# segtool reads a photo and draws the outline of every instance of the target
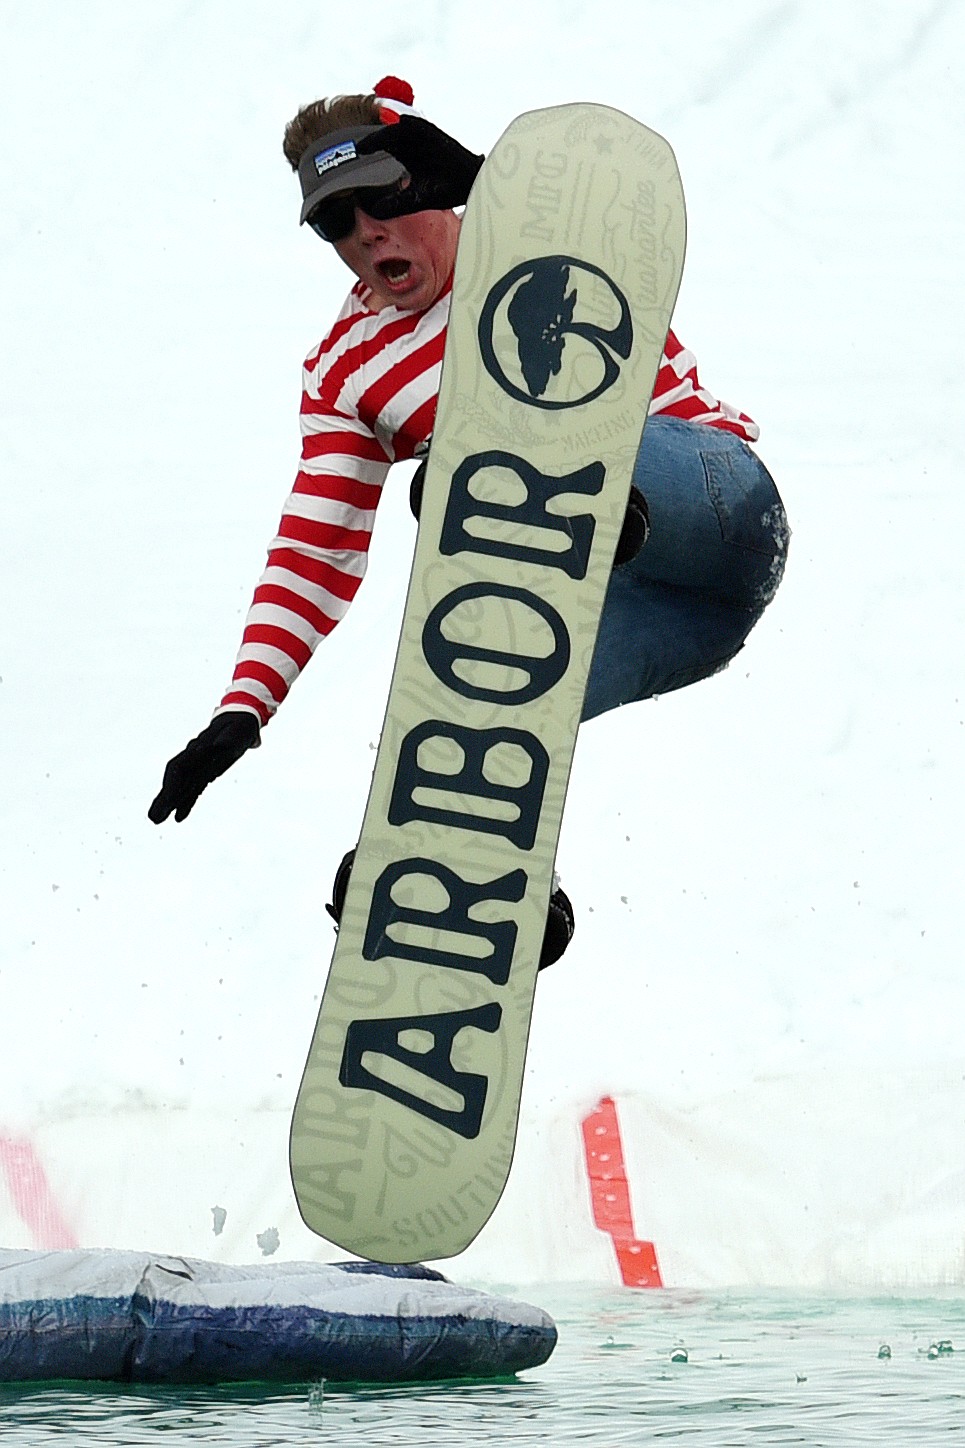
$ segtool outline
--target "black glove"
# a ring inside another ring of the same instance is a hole
[[[161,824],[173,811],[177,822],[184,821],[207,785],[222,774],[248,750],[259,743],[260,723],[253,713],[246,711],[233,711],[218,716],[176,756],[166,765],[161,789],[151,805],[147,816],[154,824]]]
[[[398,214],[403,215],[425,210],[444,210],[464,205],[484,160],[483,156],[472,153],[442,130],[423,118],[405,115],[397,122],[386,126],[357,142],[357,151],[364,154],[379,151],[386,152],[399,161],[410,174],[411,182]]]

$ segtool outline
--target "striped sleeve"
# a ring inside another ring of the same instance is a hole
[[[321,642],[347,613],[364,577],[376,510],[391,462],[413,456],[415,446],[430,434],[434,419],[449,298],[425,314],[371,313],[356,289],[328,337],[304,365],[301,411],[301,463],[248,613],[232,679],[216,713],[240,709],[252,711],[266,725]]]
[[[748,416],[731,405],[716,398],[699,382],[695,355],[682,345],[671,330],[668,335],[649,410],[650,415],[660,414],[668,415],[730,431],[749,442],[755,442],[761,433],[758,425]]]
[[[341,348],[337,352],[317,386],[318,368],[306,363],[301,415],[302,445],[300,466],[248,613],[231,683],[219,706],[219,710],[243,708],[255,712],[264,725],[278,708],[320,642],[345,615],[364,577],[375,512],[391,460],[383,445],[357,417],[332,400],[342,384],[338,366]]]

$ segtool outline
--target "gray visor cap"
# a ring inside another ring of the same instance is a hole
[[[304,153],[299,161],[298,172],[303,198],[300,219],[301,225],[319,203],[331,196],[359,188],[389,186],[401,181],[409,175],[400,162],[386,152],[380,151],[358,155],[354,143],[385,128],[381,126],[358,126],[330,133],[312,144]]]

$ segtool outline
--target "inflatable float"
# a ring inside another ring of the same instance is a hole
[[[558,1337],[552,1319],[540,1309],[456,1285],[425,1266],[396,1267],[360,1262],[334,1264],[292,1263],[229,1266],[180,1257],[104,1250],[34,1251],[0,1250],[0,1381],[101,1380],[152,1383],[214,1383],[232,1381],[397,1383],[445,1379],[505,1377],[546,1362]]]

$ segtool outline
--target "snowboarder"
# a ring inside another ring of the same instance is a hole
[[[208,726],[169,762],[148,818],[185,820],[204,789],[252,748],[319,643],[345,614],[363,578],[376,508],[390,465],[425,453],[433,427],[460,222],[456,209],[464,204],[483,160],[417,113],[409,85],[389,76],[368,95],[337,96],[304,106],[285,129],[284,154],[301,182],[301,217],[357,277],[334,326],[304,364],[301,412],[302,461],[247,617],[232,680]],[[751,448],[760,431],[750,417],[710,394],[698,380],[695,357],[668,332],[602,616],[583,713],[584,721],[632,701],[646,699],[709,677],[731,662],[773,596],[783,575],[789,532],[776,484]],[[552,897],[541,966],[559,957],[573,932],[573,912],[559,888]],[[338,919],[351,865],[351,851],[339,868],[331,913]],[[410,498],[417,517],[422,470],[414,476]]]

